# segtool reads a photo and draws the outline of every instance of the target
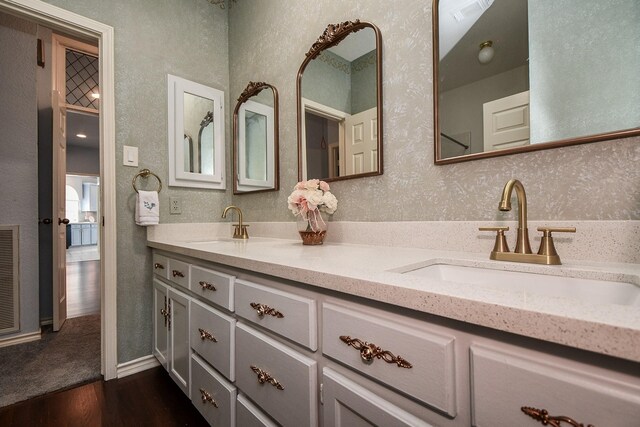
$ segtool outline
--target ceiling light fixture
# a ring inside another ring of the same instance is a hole
[[[484,42],[479,45],[480,50],[478,54],[478,59],[480,63],[485,64],[489,63],[493,59],[495,52],[493,46],[492,48],[493,42],[490,40]]]
[[[88,137],[86,136],[88,135],[84,134],[78,133],[80,134],[76,134],[76,137],[84,139]]]

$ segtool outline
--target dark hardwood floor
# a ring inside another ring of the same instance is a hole
[[[90,261],[67,262],[66,266],[67,270],[67,316],[70,318],[100,313],[100,260],[92,260]]]
[[[98,381],[70,389],[49,394],[9,406],[0,409],[0,426],[6,427],[41,426],[69,427],[84,426],[205,426],[209,425],[187,398],[173,382],[166,371],[159,367],[120,379],[108,381]]]

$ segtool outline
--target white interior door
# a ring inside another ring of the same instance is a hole
[[[345,144],[345,175],[357,174],[377,171],[378,158],[377,147],[377,108],[373,108],[345,118],[346,137]]]
[[[530,138],[529,107],[529,91],[525,91],[514,95],[488,102],[483,105],[483,128],[484,152],[528,145]]]
[[[70,221],[65,217],[66,207],[66,110],[63,98],[58,91],[54,90],[52,94],[53,122],[53,160],[52,193],[54,218],[53,219],[53,325],[54,332],[60,330],[67,317],[66,267],[66,226]]]

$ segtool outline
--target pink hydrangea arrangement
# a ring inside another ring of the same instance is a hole
[[[295,216],[299,216],[304,220],[308,221],[308,225],[311,230],[318,233],[325,225],[324,221],[319,212],[324,212],[328,214],[332,214],[336,211],[338,202],[336,198],[330,191],[329,185],[324,181],[316,179],[298,182],[288,199],[288,207]]]

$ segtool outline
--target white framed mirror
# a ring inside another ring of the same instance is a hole
[[[168,119],[169,161],[169,186],[221,189],[226,189],[225,180],[224,93],[219,90],[168,74]]]
[[[233,118],[234,152],[234,194],[244,194],[250,192],[274,191],[279,189],[278,144],[278,94],[275,87],[265,82],[249,82],[246,88],[238,99]]]

